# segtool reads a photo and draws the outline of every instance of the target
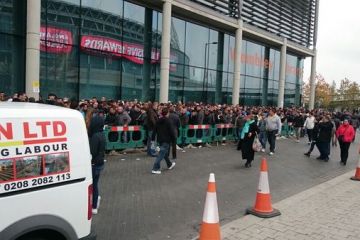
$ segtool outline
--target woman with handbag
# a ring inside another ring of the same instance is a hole
[[[353,140],[355,136],[355,132],[353,126],[349,124],[349,120],[345,118],[343,122],[336,131],[336,136],[338,139],[341,151],[341,159],[340,164],[344,165],[345,166],[347,161],[349,149],[350,145]]]
[[[250,114],[246,116],[246,122],[242,130],[240,138],[241,138],[242,145],[241,143],[242,158],[245,160],[246,159],[245,167],[247,168],[251,167],[251,162],[253,161],[254,157],[254,152],[253,146],[254,140],[258,133],[259,133],[259,129],[254,119],[252,114],[250,112]],[[260,149],[261,151],[261,146]]]

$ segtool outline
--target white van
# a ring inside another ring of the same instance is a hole
[[[91,233],[92,203],[92,182],[91,159],[86,128],[82,115],[77,111],[53,106],[31,103],[0,103],[0,240],[53,240],[96,239],[95,234]]]

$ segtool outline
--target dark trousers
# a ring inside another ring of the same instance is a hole
[[[308,150],[309,155],[313,150],[316,144],[316,142],[314,141],[312,141],[310,147],[309,152]]]
[[[341,150],[341,155],[340,153],[341,159],[341,163],[342,161],[345,165],[346,163],[348,158],[349,148],[351,143],[347,142],[345,142],[339,141],[340,148]]]
[[[275,150],[276,135],[278,132],[278,130],[270,130],[272,131],[267,131],[267,136],[270,147],[270,152],[274,152]]]
[[[316,144],[319,150],[320,154],[320,159],[324,160],[328,160],[329,159],[330,149],[330,142],[320,142],[316,143]]]
[[[105,165],[101,165],[99,166],[93,165],[92,168],[93,186],[93,195],[92,204],[92,208],[95,209],[97,208],[99,192],[98,185],[99,180],[101,171],[103,170],[104,166]]]
[[[177,155],[176,154],[177,149],[176,148],[177,145],[176,140],[172,142],[171,143],[172,157],[174,159],[176,159]],[[170,152],[169,150],[167,155],[169,156]]]
[[[306,130],[307,132],[309,142],[311,142],[313,137],[313,129],[308,129]]]

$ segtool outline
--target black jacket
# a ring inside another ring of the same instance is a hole
[[[304,123],[304,120],[302,116],[296,116],[294,119],[293,125],[295,126],[293,127],[303,127]]]
[[[147,130],[152,131],[153,131],[156,123],[158,119],[158,117],[156,111],[154,109],[150,109],[146,112],[146,116],[145,125],[147,129]]]
[[[103,118],[99,116],[96,116],[91,119],[89,130],[90,150],[92,157],[91,163],[94,165],[100,166],[104,164],[105,148],[105,144],[106,142],[105,137],[103,132],[104,122]]]
[[[333,125],[330,121],[328,122],[320,122],[319,125],[319,129],[318,142],[330,142],[332,138],[333,130]]]
[[[115,126],[119,125],[119,117],[116,113],[114,114],[109,113],[109,115],[108,113],[105,119],[105,124],[111,126]]]
[[[161,117],[156,123],[152,136],[152,141],[154,141],[156,136],[157,136],[157,141],[159,144],[166,143],[170,143],[176,140],[174,131],[172,125],[171,121],[166,117]]]

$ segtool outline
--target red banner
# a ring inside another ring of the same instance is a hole
[[[40,29],[40,50],[42,51],[46,51],[50,53],[67,53],[71,52],[72,48],[72,34],[70,31],[63,29],[52,27],[43,27],[43,25]]]
[[[114,39],[97,36],[81,36],[81,48],[84,50],[95,50],[100,51],[105,53],[109,53],[114,56],[123,57],[135,63],[139,64],[143,64],[144,50],[142,45],[131,43],[122,42]],[[151,54],[152,63],[160,61],[160,52],[155,49],[152,49]]]

